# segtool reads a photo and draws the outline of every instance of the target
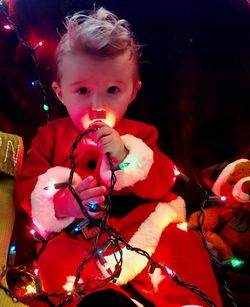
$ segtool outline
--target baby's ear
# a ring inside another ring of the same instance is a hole
[[[62,99],[62,93],[61,88],[57,82],[55,81],[53,81],[52,84],[52,88],[54,91],[58,99],[62,102],[63,102]]]
[[[137,94],[140,89],[142,85],[142,82],[141,81],[137,81],[134,86],[133,93],[132,92],[131,102],[136,98]]]

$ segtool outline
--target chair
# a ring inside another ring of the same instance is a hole
[[[1,271],[5,269],[7,265],[9,249],[10,244],[14,225],[15,217],[15,211],[13,197],[13,193],[14,183],[15,177],[21,166],[23,157],[23,142],[21,137],[13,134],[5,133],[0,131],[0,269]],[[0,302],[1,306],[9,307],[10,306],[26,306],[21,303],[14,303],[10,297],[0,288]],[[4,275],[1,281],[2,285],[7,287],[7,283]]]

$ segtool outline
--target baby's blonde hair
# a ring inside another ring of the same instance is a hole
[[[131,52],[131,58],[133,58],[135,65],[137,77],[138,77],[139,53],[140,46],[135,39],[127,21],[123,19],[119,20],[117,16],[111,12],[102,7],[96,10],[92,11],[87,15],[83,12],[78,12],[66,17],[65,22],[66,33],[62,37],[57,47],[55,55],[55,80],[59,83],[61,78],[60,67],[63,57],[67,54],[78,52],[81,52],[93,55],[99,57],[110,57],[119,55],[128,50]]]

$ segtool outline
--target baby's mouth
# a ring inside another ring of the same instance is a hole
[[[90,115],[90,119],[92,122],[104,119],[106,118],[106,111],[102,110],[98,110],[96,111],[92,111]]]

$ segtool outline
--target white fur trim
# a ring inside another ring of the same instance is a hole
[[[136,300],[132,298],[130,299],[137,305],[135,306],[141,307],[145,307],[143,305]]]
[[[147,251],[150,256],[154,253],[157,246],[159,242],[161,235],[163,231],[170,223],[175,222],[181,222],[185,221],[186,215],[185,204],[184,200],[180,197],[168,203],[159,202],[155,209],[148,217],[140,226],[137,231],[132,237],[128,243],[133,247],[139,248],[145,251]],[[146,257],[137,253],[133,251],[127,250],[125,246],[122,250],[123,252],[123,257],[122,270],[120,275],[116,283],[118,285],[122,285],[126,284],[130,281],[142,271],[146,266],[148,262]],[[109,267],[113,272],[116,262],[114,255],[113,255],[106,256],[105,259],[107,262],[105,266],[98,264],[99,267],[103,274],[107,276],[106,267]],[[117,256],[119,260],[119,255],[117,252]]]
[[[59,166],[57,166],[47,170],[45,173],[39,176],[35,187],[31,195],[31,200],[32,214],[33,222],[38,229],[41,235],[45,237],[48,233],[53,232],[59,232],[73,222],[75,218],[74,217],[58,218],[55,217],[55,214],[53,198],[57,191],[59,191],[54,188],[54,184],[67,181],[69,177],[70,170],[71,169]],[[80,176],[75,173],[74,174],[72,185],[76,185],[81,182]]]
[[[242,191],[242,184],[247,181],[250,181],[250,177],[249,176],[241,179],[236,183],[232,191],[232,194],[235,199],[240,202],[245,203],[243,202],[248,202],[250,199],[250,195]]]
[[[235,166],[240,163],[250,161],[246,159],[239,159],[227,165],[222,171],[215,182],[212,188],[212,190],[217,196],[221,196],[221,188],[225,183],[227,180],[227,179],[233,171]]]
[[[121,136],[123,142],[125,146],[129,152],[123,163],[128,163],[130,164],[123,169],[116,171],[116,178],[117,180],[114,189],[118,191],[125,187],[133,186],[137,181],[144,180],[147,176],[150,169],[153,163],[153,153],[152,149],[147,146],[142,140],[131,135],[127,134],[128,135]],[[106,156],[105,156],[101,164],[100,173],[101,177],[105,184],[110,185],[111,173],[109,162]]]

